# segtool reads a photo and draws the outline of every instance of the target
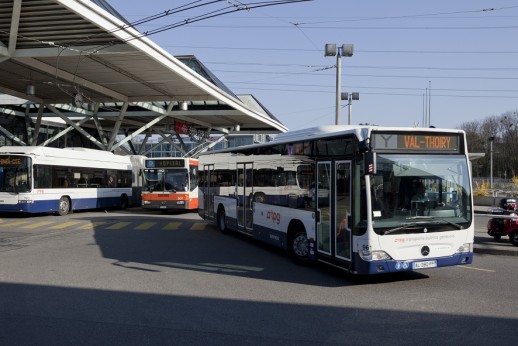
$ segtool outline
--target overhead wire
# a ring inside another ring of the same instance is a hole
[[[66,50],[78,44],[87,42],[104,35],[108,36],[120,30],[123,30],[171,15],[191,9],[197,8],[221,2],[228,2],[230,5],[224,8],[206,13],[202,15],[191,18],[149,31],[122,41],[122,43],[126,43],[132,40],[138,39],[175,28],[181,26],[227,14],[238,11],[247,10],[264,7],[301,2],[313,1],[311,0],[280,0],[257,2],[244,4],[244,3],[237,1],[233,3],[227,0],[215,0],[202,3],[203,2],[199,0],[150,16],[133,22],[111,30],[105,33],[89,36],[85,38],[68,44],[65,42],[59,43],[56,66],[56,84],[61,91],[71,96],[69,92],[63,89],[58,80],[57,76],[60,56]],[[76,95],[80,93],[78,87],[75,83],[76,74],[81,61],[89,56],[113,45],[113,43],[105,45],[100,45],[92,49],[91,47],[79,51],[79,56],[72,82],[76,91]]]
[[[237,1],[232,2],[225,0],[216,0],[207,2],[200,1],[196,1],[175,8],[176,13],[186,11],[186,6],[193,6],[192,8],[205,6],[219,2],[224,1],[231,4],[224,8],[201,15],[144,32],[139,36],[121,42],[127,42],[131,40],[151,35],[185,25],[237,11],[250,10],[252,7]],[[356,52],[369,53],[394,53],[417,54],[471,54],[475,53],[482,54],[518,54],[518,51],[482,51],[478,52],[470,51],[438,51],[402,50],[367,50],[356,50]],[[431,14],[421,14],[410,16],[382,17],[352,19],[352,21],[359,21],[423,17],[430,16],[440,16],[466,13],[485,12],[513,8],[518,6],[508,6],[508,7],[484,9],[480,10],[437,13]],[[387,69],[412,69],[481,71],[485,70],[492,71],[504,70],[507,68],[466,68],[458,69],[454,68],[410,67],[358,66],[354,68]],[[117,31],[151,22],[169,15],[173,14],[172,9],[132,22],[130,26],[120,27],[112,30],[112,34]],[[301,22],[291,23],[294,26],[305,36],[309,39],[305,33],[301,30],[301,25],[306,29],[315,29],[320,27],[308,26],[303,25],[323,24],[336,22],[351,21],[351,18],[338,21],[333,21],[306,23]],[[345,74],[345,76],[371,77],[384,78],[429,78],[429,76],[406,76],[384,75],[380,76],[363,74]],[[249,3],[256,7],[272,6],[278,4],[282,4],[306,1],[310,0],[295,0],[291,1],[286,0],[282,1],[270,1],[255,3]],[[493,26],[489,27],[434,27],[437,29],[485,29],[518,28],[518,26]],[[316,51],[313,49],[290,49],[260,48],[255,47],[248,49],[263,50]],[[480,77],[486,79],[518,79],[513,77]],[[219,49],[246,49],[246,47],[233,48],[229,47],[216,47]],[[414,29],[417,27],[388,27],[395,29]],[[378,27],[374,28],[364,27],[362,29],[386,29],[386,27]],[[244,71],[219,71],[222,72],[241,73]],[[87,42],[91,37],[83,41],[77,41],[73,44]],[[274,72],[256,72],[261,74],[278,73]],[[479,77],[460,77],[466,79],[480,78]],[[459,78],[457,77],[433,77],[436,78]],[[304,72],[289,73],[292,74],[304,74]],[[62,49],[73,49],[73,46],[64,48]],[[196,46],[196,48],[208,48]],[[335,27],[324,27],[327,28],[337,28]],[[82,53],[78,54],[81,58]],[[513,70],[516,68],[508,68]]]

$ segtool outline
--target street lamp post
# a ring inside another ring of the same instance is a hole
[[[495,138],[496,137],[492,136],[490,138],[489,136],[490,146],[490,188],[492,191],[493,187],[493,143]]]
[[[341,95],[340,91],[341,87],[341,56],[350,57],[353,55],[353,44],[343,44],[340,48],[335,44],[325,44],[325,56],[336,56],[337,60],[336,61],[336,104],[335,123],[337,126],[340,122],[340,107]]]
[[[347,100],[348,102],[348,124],[351,125],[352,123],[352,101],[355,100],[359,100],[359,92],[354,92],[350,93],[344,92],[342,93],[341,94],[341,99],[343,100]]]

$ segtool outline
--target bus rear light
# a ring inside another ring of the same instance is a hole
[[[363,250],[359,252],[359,254],[362,260],[367,261],[388,260],[392,259],[385,251],[377,250],[375,251]]]

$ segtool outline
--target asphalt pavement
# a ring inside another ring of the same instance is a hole
[[[483,228],[475,229],[474,250],[475,254],[479,253],[484,254],[500,255],[513,256],[518,256],[518,247],[512,245],[510,241],[508,236],[504,236],[497,242],[492,236],[488,235],[486,226],[485,224]],[[474,206],[475,214],[487,214],[490,207],[484,206]]]

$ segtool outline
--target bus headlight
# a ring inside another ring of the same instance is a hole
[[[466,243],[462,245],[457,249],[456,253],[468,253],[473,251],[472,248],[473,243]]]
[[[360,250],[359,254],[362,260],[367,261],[388,260],[392,259],[385,251],[379,250],[372,251],[366,250]]]
[[[152,203],[150,201],[144,200],[142,202],[143,205],[149,205]]]

